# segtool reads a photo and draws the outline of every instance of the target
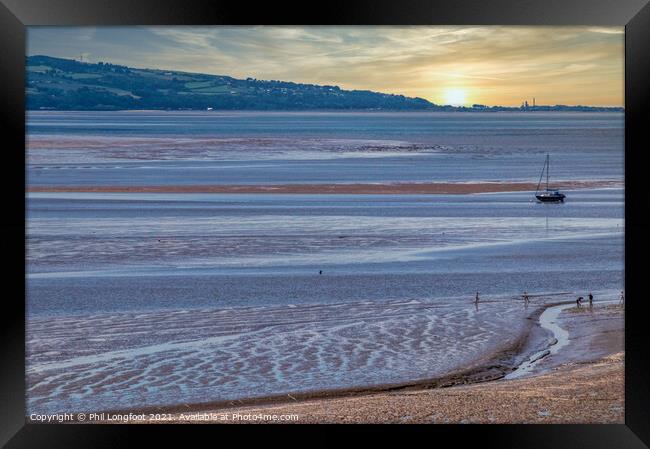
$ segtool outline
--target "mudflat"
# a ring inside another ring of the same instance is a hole
[[[252,406],[209,409],[189,407],[186,412],[172,414],[165,422],[189,423],[204,422],[245,423],[255,422],[332,423],[496,423],[624,423],[624,391],[623,308],[615,305],[599,305],[581,310],[573,308],[563,311],[560,317],[561,325],[571,331],[569,344],[557,353],[544,359],[530,376],[508,380],[502,379],[451,387],[414,390],[395,390],[356,396],[325,398]],[[208,415],[221,419],[204,419]],[[272,419],[273,415],[283,418]]]
[[[534,191],[538,185],[533,183],[521,182],[474,182],[470,183],[388,183],[366,184],[283,184],[249,185],[153,185],[146,186],[122,185],[109,186],[105,185],[63,186],[32,186],[28,188],[28,192],[94,192],[117,193],[238,193],[259,194],[263,193],[276,194],[464,194],[527,191]],[[620,187],[621,183],[617,181],[601,180],[594,181],[571,181],[563,182],[561,188],[565,190],[570,189],[603,188]]]

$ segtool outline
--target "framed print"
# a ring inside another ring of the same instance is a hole
[[[317,14],[302,9],[201,2],[185,5],[173,2],[6,2],[1,6],[3,125],[8,144],[5,155],[6,312],[3,316],[2,442],[11,447],[114,447],[124,435],[149,437],[159,431],[237,432],[252,423],[260,432],[319,432],[324,424],[388,424],[372,432],[418,433],[426,438],[449,437],[466,444],[472,436],[488,447],[611,447],[645,447],[650,440],[643,260],[647,246],[642,157],[648,132],[643,117],[647,88],[650,7],[642,1],[496,2],[356,2],[329,5]],[[330,426],[324,437],[335,443],[350,426]]]

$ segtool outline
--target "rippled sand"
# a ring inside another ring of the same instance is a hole
[[[478,310],[469,302],[464,306],[455,301],[403,301],[343,303],[324,305],[291,305],[276,307],[245,307],[172,312],[108,313],[91,316],[32,318],[28,324],[27,361],[28,409],[36,411],[77,410],[115,409],[221,401],[242,398],[261,397],[285,393],[361,387],[369,385],[396,384],[441,376],[455,370],[482,365],[497,354],[518,347],[530,324],[525,318],[531,312],[512,299],[487,303]]]
[[[444,388],[404,390],[359,396],[312,400],[294,402],[287,398],[283,404],[262,406],[210,409],[196,407],[170,417],[171,422],[206,422],[195,419],[198,413],[229,417],[219,422],[257,422],[240,416],[297,415],[297,423],[561,423],[587,424],[624,423],[624,362],[623,343],[623,309],[610,305],[578,310],[570,309],[562,313],[560,319],[562,325],[571,330],[571,343],[557,354],[544,360],[543,373],[512,380],[501,380]]]
[[[547,374],[530,378],[412,392],[386,393],[361,397],[312,401],[286,405],[251,408],[242,408],[217,411],[230,417],[230,422],[244,422],[242,418],[233,419],[233,414],[247,415],[268,414],[283,415],[298,414],[298,423],[411,423],[540,424],[624,424],[624,353],[618,353],[586,365],[572,364]],[[194,422],[192,412],[188,410],[186,420],[179,414],[174,416],[173,422]]]

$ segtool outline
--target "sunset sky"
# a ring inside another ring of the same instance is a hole
[[[376,27],[358,26],[336,27],[266,27],[170,27],[29,27],[27,53],[79,59],[90,62],[102,61],[142,68],[154,68],[225,75],[241,78],[272,79],[305,83],[337,85],[345,89],[364,89],[424,98],[437,104],[469,105],[474,104],[517,106],[535,96],[537,104],[624,106],[624,27],[456,27],[446,26]]]

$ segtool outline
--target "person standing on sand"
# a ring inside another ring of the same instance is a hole
[[[625,306],[624,305],[625,300],[624,296],[624,292],[625,291],[621,290],[619,301],[619,305]]]
[[[593,296],[591,292],[590,292],[588,296],[589,302],[589,306],[590,308],[593,307]]]
[[[526,305],[527,304],[529,303],[529,297],[526,291],[525,291],[523,295],[523,299]]]

